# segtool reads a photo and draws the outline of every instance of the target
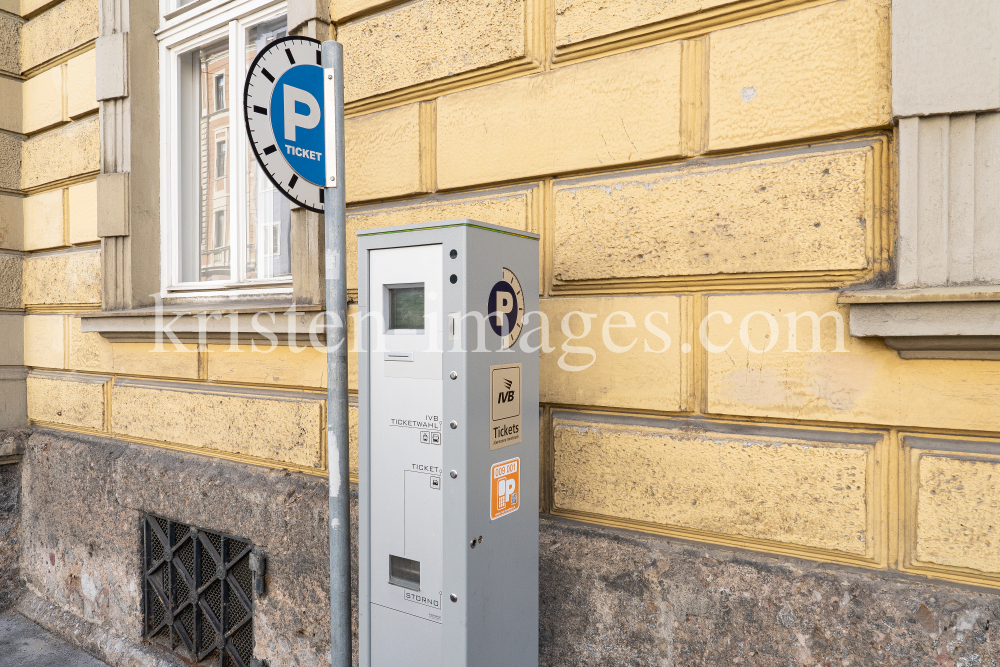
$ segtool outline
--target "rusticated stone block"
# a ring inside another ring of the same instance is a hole
[[[889,0],[845,0],[713,32],[709,38],[709,150],[718,150],[822,135],[888,125],[891,121]]]
[[[101,256],[100,249],[79,250],[31,256],[24,260],[23,294],[22,299],[26,305],[51,304],[99,304],[101,300]]]
[[[22,281],[22,266],[23,260],[21,255],[0,253],[0,308],[17,309],[22,307],[21,299]]]
[[[680,44],[675,42],[616,55],[447,95],[437,99],[437,181],[441,188],[461,187],[674,156],[680,154]]]
[[[242,455],[313,468],[320,468],[322,433],[322,397],[303,393],[213,388],[200,388],[190,385],[126,379],[114,383],[112,404],[112,427],[115,434],[203,449],[209,454],[216,452]]]
[[[854,338],[848,333],[849,308],[837,304],[837,292],[777,292],[712,295],[707,296],[704,343],[710,345],[705,354],[707,411],[715,414],[966,430],[1000,431],[1000,412],[982,408],[1000,400],[1000,376],[991,362],[964,360],[902,360],[880,340]]]
[[[865,230],[871,223],[871,176],[867,167],[872,155],[871,145],[819,152],[791,151],[785,154],[704,162],[641,172],[630,172],[557,182],[554,187],[555,221],[554,277],[558,280],[642,279],[710,274],[864,269],[869,263]]]
[[[517,187],[456,195],[434,196],[425,198],[349,209],[346,226],[348,238],[354,238],[357,231],[399,225],[465,218],[522,230],[530,231],[531,206],[536,187]],[[348,244],[347,259],[347,277],[348,289],[357,289],[357,244]]]
[[[26,71],[90,40],[97,39],[99,26],[98,0],[65,0],[51,9],[32,19],[24,25],[22,32],[21,71]]]
[[[676,296],[645,297],[550,298],[540,300],[540,310],[547,320],[526,314],[523,336],[531,347],[549,345],[539,352],[540,402],[547,403],[670,411],[684,410],[687,396],[683,386],[681,324],[681,298]],[[541,327],[548,333],[545,337],[535,329]]]
[[[430,186],[424,180],[421,165],[421,136],[419,103],[352,118],[345,121],[345,162],[347,197],[349,202],[405,195],[426,191]]]
[[[526,0],[467,0],[460,2],[445,0],[420,0],[341,26],[338,30],[338,40],[344,43],[345,101],[349,102],[518,58],[525,54],[525,24]]]
[[[838,552],[873,560],[877,558],[876,520],[871,499],[877,496],[873,463],[877,435],[762,429],[730,429],[686,421],[625,418],[610,422],[570,413],[557,413],[554,429],[554,501],[559,508],[726,535],[767,540],[802,547]]]
[[[733,0],[674,0],[670,2],[650,2],[646,0],[617,0],[613,3],[600,0],[557,0],[555,7],[555,35],[557,48],[638,27],[706,10],[733,2]]]
[[[26,189],[89,172],[96,172],[100,167],[100,131],[98,118],[94,117],[39,135],[24,142],[21,176],[21,187]]]
[[[27,394],[28,416],[29,420],[100,430],[104,430],[106,412],[105,397],[105,387],[110,378],[97,376],[66,375],[34,372],[27,379]]]
[[[998,517],[1000,513],[1000,459],[961,449],[995,449],[997,443],[977,443],[943,439],[931,440],[907,436],[903,438],[908,447],[910,473],[913,495],[907,501],[914,504],[909,515],[916,524],[912,527],[915,549],[913,555],[918,564],[934,564],[974,570],[993,575],[1000,574],[1000,553],[997,548]],[[951,451],[925,451],[939,449],[943,445]]]

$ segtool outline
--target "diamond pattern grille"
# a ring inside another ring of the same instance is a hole
[[[203,667],[250,667],[253,656],[253,575],[248,566],[252,544],[248,541],[189,526],[151,515],[144,515],[144,593],[143,610],[144,636],[179,654],[188,662]]]

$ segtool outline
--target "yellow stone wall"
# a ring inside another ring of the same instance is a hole
[[[788,1],[729,0],[463,0],[331,0],[330,11],[346,53],[348,233],[381,226],[466,216],[540,234],[541,311],[551,328],[541,360],[542,511],[574,519],[818,560],[1000,586],[995,536],[1000,472],[1000,362],[903,360],[878,341],[852,339],[845,331],[851,313],[837,302],[838,289],[887,275],[894,235],[894,140],[891,117],[889,0]],[[80,328],[80,313],[100,309],[93,179],[99,167],[97,120],[91,85],[96,0],[65,0],[49,10],[25,1],[22,56],[25,142],[19,185],[24,194],[23,304],[30,418],[36,423],[323,475],[326,470],[324,360],[316,350],[281,347],[270,353],[214,344],[157,352],[153,343],[115,343]],[[352,293],[357,260],[351,252],[347,265]],[[352,406],[352,457],[356,456],[356,406]],[[356,355],[351,356],[352,391],[356,389]]]

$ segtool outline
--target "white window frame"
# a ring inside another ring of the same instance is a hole
[[[247,149],[245,124],[242,115],[242,94],[245,76],[241,59],[230,58],[228,89],[229,134],[227,140],[230,211],[229,217],[230,281],[180,282],[179,275],[180,187],[180,148],[179,125],[180,55],[223,38],[228,38],[230,53],[245,54],[247,29],[253,25],[271,20],[287,14],[287,2],[283,0],[210,0],[204,4],[194,3],[191,9],[162,22],[157,34],[159,43],[160,119],[160,139],[161,287],[171,297],[244,296],[292,294],[292,276],[251,280],[239,278],[247,264],[247,222],[249,215],[246,169],[254,158]],[[161,0],[161,10],[165,13],[177,8],[177,0]]]

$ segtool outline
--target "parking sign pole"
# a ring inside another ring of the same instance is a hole
[[[327,427],[329,480],[331,633],[331,667],[350,667],[352,662],[349,462],[348,451],[349,436],[348,405],[346,255],[346,200],[344,188],[344,151],[343,46],[337,41],[325,41],[322,45],[322,62],[324,82],[325,140],[326,179],[324,193],[326,305],[327,315],[327,378],[328,382]]]

